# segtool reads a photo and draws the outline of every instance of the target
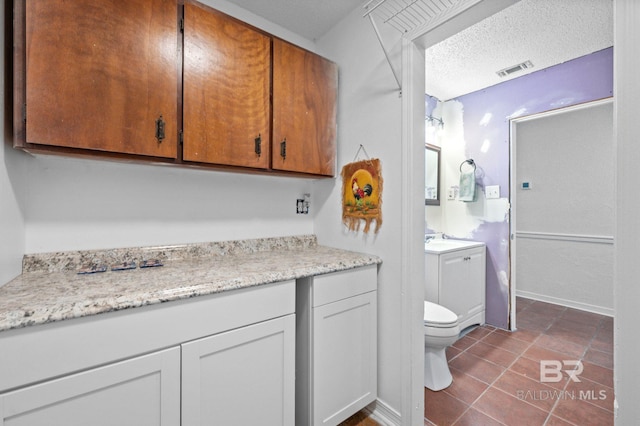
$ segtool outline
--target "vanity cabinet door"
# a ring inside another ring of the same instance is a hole
[[[24,8],[25,30],[25,93],[24,116],[22,122],[16,121],[18,127],[26,126],[25,141],[16,141],[18,146],[23,142],[30,144],[82,149],[168,158],[175,158],[177,154],[177,138],[178,36],[176,0],[45,0],[27,0],[24,4],[16,1],[17,7]]]
[[[485,268],[485,247],[480,247],[440,254],[439,303],[457,314],[461,329],[471,324],[466,320],[471,320],[480,314],[480,323],[484,323],[486,275]]]
[[[292,314],[187,343],[182,345],[182,424],[190,426],[201,425],[295,425],[295,315]]]
[[[159,352],[56,379],[0,395],[0,426],[49,426],[53,425],[76,426],[111,426],[115,425],[130,426],[174,426],[180,424],[180,349],[176,347]]]
[[[337,96],[338,78],[337,65],[315,54],[274,37],[273,44],[273,142],[272,169],[330,176],[335,176],[337,125]]]
[[[184,13],[184,126],[183,159],[187,161],[265,169],[269,168],[270,150],[270,98],[271,38],[239,21],[204,6],[186,3]]]

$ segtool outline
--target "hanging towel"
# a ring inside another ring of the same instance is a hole
[[[459,196],[458,198],[460,201],[471,202],[475,200],[475,190],[476,186],[475,175],[475,166],[472,171],[466,172],[461,172],[460,179],[459,192]]]

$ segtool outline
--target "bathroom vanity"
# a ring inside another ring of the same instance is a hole
[[[469,326],[477,324],[481,325],[485,323],[486,288],[486,249],[484,243],[450,239],[443,239],[435,238],[425,243],[425,300],[444,306],[458,315],[458,320],[461,330]]]
[[[25,258],[22,275],[0,289],[0,425],[144,425],[253,424],[296,425],[296,375],[303,376],[304,365],[296,366],[296,333],[313,345],[315,371],[306,370],[306,382],[320,385],[316,401],[331,401],[345,408],[332,424],[354,413],[376,398],[376,312],[377,266],[379,257],[316,245],[315,236],[303,236],[174,246],[44,254]],[[137,264],[152,257],[164,266],[78,275],[78,266],[98,261],[106,265]],[[312,329],[297,330],[296,317],[305,315],[296,304],[297,287],[314,293],[312,311],[318,315]],[[367,388],[363,399],[341,391],[355,387],[351,377],[337,375],[361,363]],[[367,352],[337,351],[347,337],[359,336]],[[320,315],[330,313],[344,336],[333,332],[332,321]],[[333,381],[322,384],[328,376]]]

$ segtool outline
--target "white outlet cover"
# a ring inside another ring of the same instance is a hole
[[[485,189],[485,193],[486,199],[499,199],[500,197],[500,186],[498,185],[493,185],[491,186],[486,186]]]

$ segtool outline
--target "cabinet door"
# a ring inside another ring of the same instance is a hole
[[[49,426],[53,425],[76,426],[111,426],[116,425],[131,426],[150,425],[157,426],[173,426],[180,423],[180,351],[178,347],[61,378],[0,395],[0,426]]]
[[[485,249],[481,248],[465,250],[440,255],[440,294],[439,303],[457,314],[460,322],[464,326],[464,320],[484,310],[485,300]]]
[[[204,425],[294,425],[295,379],[295,316],[293,314],[202,339],[182,345],[182,426]]]
[[[331,176],[335,174],[337,90],[337,65],[312,53],[278,39],[273,39],[273,138],[272,169]]]
[[[211,9],[188,3],[185,5],[184,42],[184,125],[183,159],[189,161],[267,169],[269,167],[270,129],[270,38],[245,24]]]
[[[469,298],[466,308],[467,315],[469,318],[482,312],[481,323],[484,324],[484,314],[486,303],[486,251],[485,247],[480,247],[469,251],[467,263],[468,278],[468,282],[473,284],[468,290]]]
[[[377,292],[373,291],[317,307],[313,308],[313,402],[312,406],[313,416],[313,425],[337,425],[374,400],[377,394]]]
[[[178,83],[177,16],[177,0],[46,0],[26,0],[26,139],[28,143],[161,157],[175,158],[177,151],[177,87]],[[157,137],[157,121],[160,117],[164,123],[164,139]]]

